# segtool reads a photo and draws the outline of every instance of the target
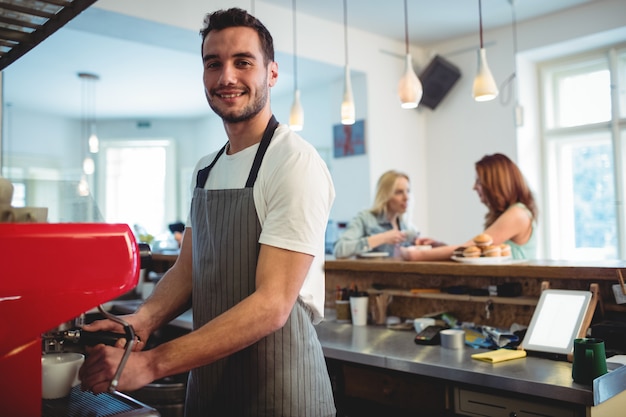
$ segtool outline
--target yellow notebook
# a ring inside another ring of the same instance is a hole
[[[474,359],[488,362],[495,363],[522,358],[526,357],[526,351],[522,350],[498,349],[498,350],[475,354],[471,356]]]

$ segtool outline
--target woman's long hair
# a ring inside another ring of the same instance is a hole
[[[397,178],[401,177],[405,178],[410,182],[408,175],[399,171],[389,170],[380,177],[377,184],[377,189],[373,205],[371,209],[371,212],[376,215],[380,215],[382,213],[387,214],[387,204],[394,194],[394,187]]]
[[[483,195],[486,201],[489,210],[485,217],[485,229],[494,223],[498,217],[512,205],[516,203],[523,203],[532,214],[533,220],[537,219],[538,213],[536,204],[533,195],[517,165],[506,156],[502,154],[497,153],[485,156],[475,164],[477,179],[482,187]]]

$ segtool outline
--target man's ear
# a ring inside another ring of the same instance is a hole
[[[273,62],[269,64],[268,73],[268,83],[270,87],[272,87],[276,84],[278,77],[278,63],[274,61],[275,62]]]

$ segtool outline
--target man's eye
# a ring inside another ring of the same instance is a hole
[[[214,69],[219,67],[221,65],[217,62],[206,62],[205,64],[205,68],[208,69]]]

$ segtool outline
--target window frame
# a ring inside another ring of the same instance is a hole
[[[580,141],[583,135],[608,134],[611,142],[613,157],[613,176],[615,196],[617,239],[616,255],[618,259],[626,259],[626,235],[625,224],[626,212],[620,201],[624,201],[624,190],[626,182],[625,162],[626,154],[626,119],[619,114],[626,114],[624,109],[620,110],[620,103],[626,102],[624,94],[620,95],[620,83],[626,79],[626,44],[618,44],[558,59],[543,62],[538,65],[538,73],[541,96],[539,105],[541,117],[542,147],[545,156],[544,163],[545,204],[546,254],[548,259],[579,259],[575,257],[563,257],[560,243],[564,235],[560,229],[562,222],[553,219],[561,219],[564,215],[559,206],[563,206],[563,201],[556,201],[559,188],[557,182],[562,170],[556,160],[557,148]],[[593,70],[605,66],[610,71],[611,83],[611,114],[607,122],[589,123],[575,126],[557,127],[556,118],[559,113],[556,75],[564,76],[581,73],[583,69]]]

